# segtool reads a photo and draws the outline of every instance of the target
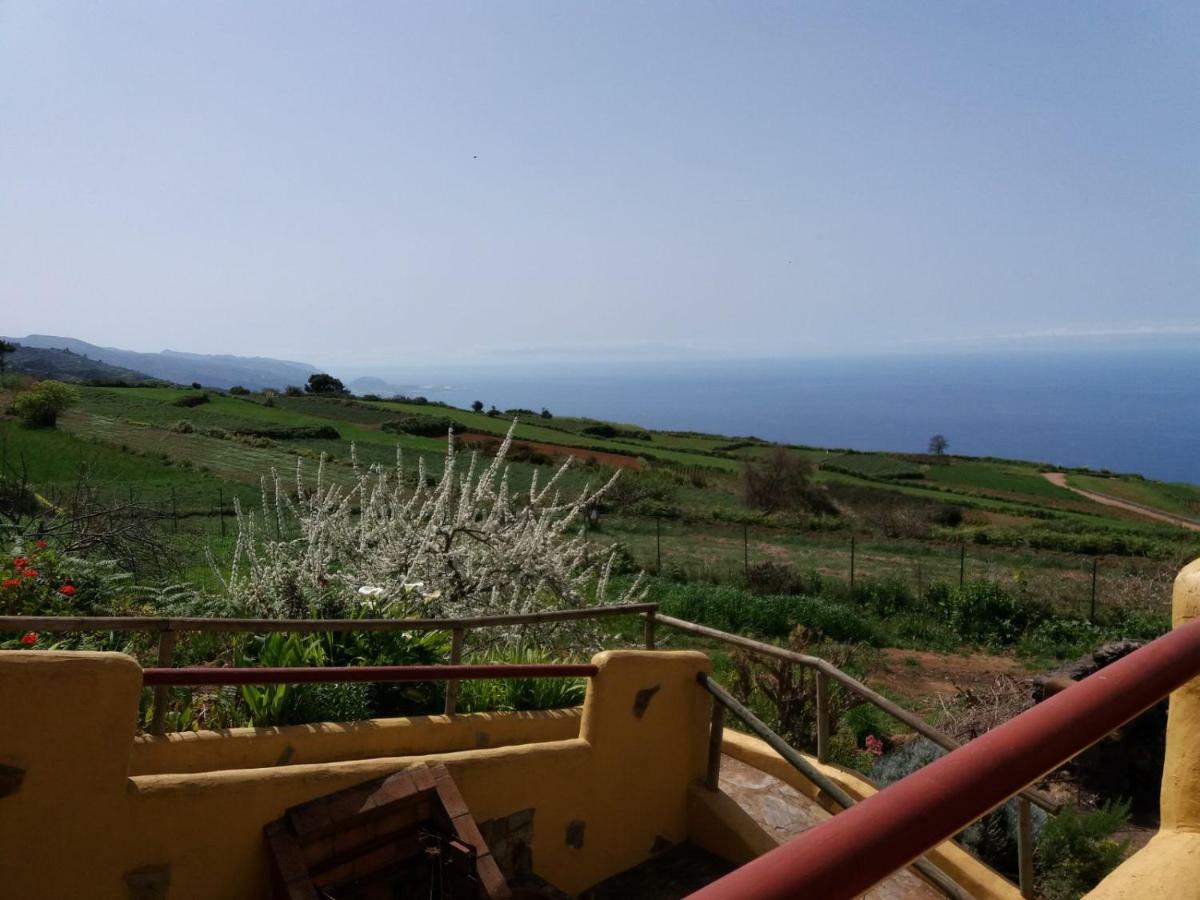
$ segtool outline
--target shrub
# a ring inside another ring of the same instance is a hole
[[[911,609],[915,604],[915,598],[909,586],[904,580],[897,578],[890,578],[881,580],[862,581],[856,585],[851,595],[853,601],[868,608],[881,617],[889,617],[899,612]]]
[[[76,403],[79,398],[78,390],[72,386],[56,381],[42,381],[34,388],[19,395],[13,405],[17,414],[27,426],[51,428],[55,427],[59,413]]]
[[[609,602],[609,558],[590,553],[578,525],[587,508],[595,504],[609,484],[564,502],[556,491],[566,465],[519,503],[509,491],[503,456],[512,432],[491,464],[466,471],[451,441],[439,480],[430,488],[420,476],[412,488],[400,460],[394,468],[377,465],[358,470],[350,484],[331,478],[322,465],[312,485],[298,465],[295,481],[299,495],[293,500],[283,479],[273,472],[273,492],[264,484],[260,511],[248,512],[238,507],[238,537],[228,571],[219,572],[231,609],[248,615],[294,618],[346,615],[367,608],[377,615],[439,617],[509,613],[537,608],[576,608]],[[636,579],[614,602],[627,602],[643,595]],[[570,626],[583,636],[594,625]]]
[[[184,433],[186,434],[194,432],[194,425],[190,420],[182,419],[174,422],[169,425],[167,430],[174,433]]]
[[[1073,900],[1091,889],[1120,863],[1128,847],[1128,841],[1114,842],[1110,836],[1127,822],[1130,806],[1127,801],[1109,802],[1091,813],[1081,813],[1073,807],[1067,807],[1046,822],[1042,829],[1035,853],[1038,887],[1041,895],[1049,900]]]
[[[781,510],[793,510],[807,506],[811,467],[804,459],[780,445],[775,447],[762,459],[746,461],[743,466],[741,487],[743,499],[747,506],[769,513]]]
[[[245,387],[240,385],[235,385],[229,388],[229,394],[239,396],[251,394],[251,391]]]
[[[207,393],[199,394],[187,394],[180,397],[173,402],[174,406],[186,408],[193,408],[211,401]]]
[[[960,586],[935,585],[931,587],[926,599],[963,641],[996,646],[1006,646],[1014,644],[1032,627],[1048,617],[1046,608],[1030,600],[1015,597],[998,584],[988,581],[973,581]]]
[[[817,595],[821,594],[825,585],[819,573],[812,571],[803,574],[799,573],[790,565],[769,560],[752,563],[747,570],[745,578],[748,589],[752,592],[759,595],[788,594],[800,594]]]
[[[285,386],[285,395],[289,397],[299,397],[304,395],[304,391],[300,386],[292,385]]]
[[[274,440],[316,440],[320,439],[337,440],[342,437],[335,427],[328,425],[321,426],[272,426],[256,428],[241,428],[232,433],[239,436],[251,438],[262,438]]]
[[[392,433],[404,433],[417,436],[436,437],[444,437],[458,424],[444,416],[409,415],[384,423],[380,426],[381,430]]]
[[[585,680],[576,678],[549,678],[513,678],[494,680],[472,680],[460,682],[459,707],[464,712],[509,711],[557,709],[575,707],[583,702],[585,691]],[[534,648],[519,645],[503,651],[492,653],[479,662],[490,664],[506,663],[527,665],[554,662],[553,658],[545,652]]]

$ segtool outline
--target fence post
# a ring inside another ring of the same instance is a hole
[[[1034,884],[1033,856],[1034,852],[1031,807],[1029,801],[1023,797],[1017,797],[1018,813],[1018,851],[1019,885],[1022,896],[1026,898],[1033,898]]]
[[[1097,577],[1098,559],[1094,556],[1092,562],[1090,607],[1089,622],[1094,624],[1096,615],[1097,583]]]
[[[710,790],[715,791],[719,790],[719,783],[725,713],[725,707],[715,696],[712,701],[712,715],[709,739],[707,772],[705,782],[705,786]]]
[[[656,527],[656,564],[655,575],[661,574],[661,517],[655,517]]]
[[[460,665],[462,661],[462,653],[464,637],[464,628],[452,628],[452,635],[450,665]],[[456,714],[457,701],[460,681],[456,680],[447,680],[445,698],[445,715],[450,716]]]
[[[850,590],[853,591],[855,584],[855,567],[856,541],[854,536],[852,534],[850,545],[850,560],[849,583]]]
[[[655,612],[652,610],[644,614],[644,632],[645,646],[647,650],[655,650],[655,628],[656,624],[655,617]]]
[[[829,753],[829,728],[830,724],[829,711],[829,686],[828,679],[824,672],[817,670],[816,675],[816,718],[817,740],[817,762],[824,763],[828,761]]]
[[[965,577],[965,544],[960,544],[960,578],[959,583],[960,587],[964,587]]]
[[[153,711],[150,729],[151,734],[159,735],[164,733],[166,715],[169,696],[169,688],[163,684],[153,688]],[[172,660],[177,634],[173,629],[165,628],[159,632],[159,640],[157,665],[161,668],[167,668],[171,667]]]

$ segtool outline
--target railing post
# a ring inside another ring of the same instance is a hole
[[[830,724],[829,709],[829,683],[826,674],[818,670],[816,674],[816,708],[817,756],[818,762],[823,763],[827,762],[829,757],[829,728]]]
[[[719,790],[719,785],[725,713],[725,705],[714,696],[712,703],[712,716],[709,739],[707,772],[705,782],[705,786],[710,790],[715,791]]]
[[[1033,858],[1034,850],[1031,806],[1028,800],[1023,797],[1017,797],[1018,819],[1018,853],[1019,885],[1022,896],[1031,899],[1034,895],[1034,875]]]
[[[648,611],[644,616],[644,642],[647,650],[655,650],[655,615],[654,611]]]
[[[150,733],[159,735],[164,733],[169,694],[169,688],[164,685],[154,687],[153,695],[153,710],[150,728]],[[158,659],[157,663],[159,668],[167,668],[171,667],[172,660],[177,634],[174,630],[168,627],[159,632]]]
[[[460,665],[462,661],[462,653],[464,637],[464,628],[453,628],[452,634],[450,665]],[[448,680],[446,685],[445,704],[445,715],[450,716],[456,714],[457,701],[460,681],[456,680]]]

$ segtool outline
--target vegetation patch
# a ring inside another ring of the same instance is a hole
[[[920,479],[924,477],[924,471],[920,466],[912,462],[898,459],[882,454],[870,454],[848,453],[821,462],[821,468],[869,479]]]

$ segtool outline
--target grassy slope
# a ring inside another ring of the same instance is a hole
[[[378,426],[402,414],[446,415],[467,429],[500,435],[509,421],[458,409],[388,402],[366,403],[307,397],[277,397],[270,407],[260,397],[210,396],[210,402],[189,409],[172,404],[188,390],[159,388],[83,389],[81,406],[66,415],[58,432],[38,432],[17,427],[9,418],[0,427],[9,461],[24,457],[31,481],[48,489],[66,489],[76,479],[81,461],[91,465],[97,481],[113,492],[134,491],[149,503],[168,504],[173,489],[180,512],[212,513],[220,490],[227,504],[235,494],[245,503],[257,501],[259,478],[274,468],[292,478],[298,453],[313,458],[305,467],[311,475],[321,452],[330,456],[329,477],[348,482],[350,446],[355,444],[359,460],[391,464],[399,447],[411,463],[420,455],[433,475],[439,473],[446,441],[384,432]],[[739,459],[756,457],[767,450],[763,444],[725,450],[735,439],[713,436],[654,433],[651,441],[607,440],[576,432],[592,420],[558,419],[519,424],[517,435],[530,441],[640,453],[654,465],[709,472],[695,484],[679,482],[675,500],[685,519],[663,523],[670,562],[698,571],[734,573],[743,562],[741,525],[714,521],[714,516],[745,515],[735,490]],[[1176,531],[1091,502],[1044,480],[1036,466],[1014,462],[952,458],[949,465],[923,466],[925,478],[888,481],[826,470],[815,472],[817,482],[885,492],[903,498],[953,504],[1039,529],[1112,529],[1153,539],[1184,539]],[[752,526],[751,555],[834,572],[846,569],[848,533],[799,532],[767,523]],[[923,576],[956,574],[956,542],[872,539],[862,536],[859,565],[864,573],[895,571],[915,576],[917,564],[925,567]],[[1124,478],[1094,478],[1072,474],[1072,482],[1175,512],[1186,512],[1200,489]],[[206,436],[203,430],[331,424],[340,431],[340,440],[295,440],[254,443]],[[982,566],[1009,569],[1028,563],[1047,570],[1078,568],[1078,556],[971,546],[972,557]],[[656,561],[654,522],[648,518],[609,516],[598,539],[623,539],[644,564]],[[605,477],[604,468],[581,466],[565,481],[568,491]],[[538,466],[514,462],[511,481],[515,489],[526,488]],[[838,454],[814,448],[794,448],[792,452],[817,465]],[[854,454],[859,462],[891,460],[884,454]],[[193,433],[181,433],[169,427],[183,419],[193,424]],[[875,472],[900,471],[889,462],[878,462]]]

